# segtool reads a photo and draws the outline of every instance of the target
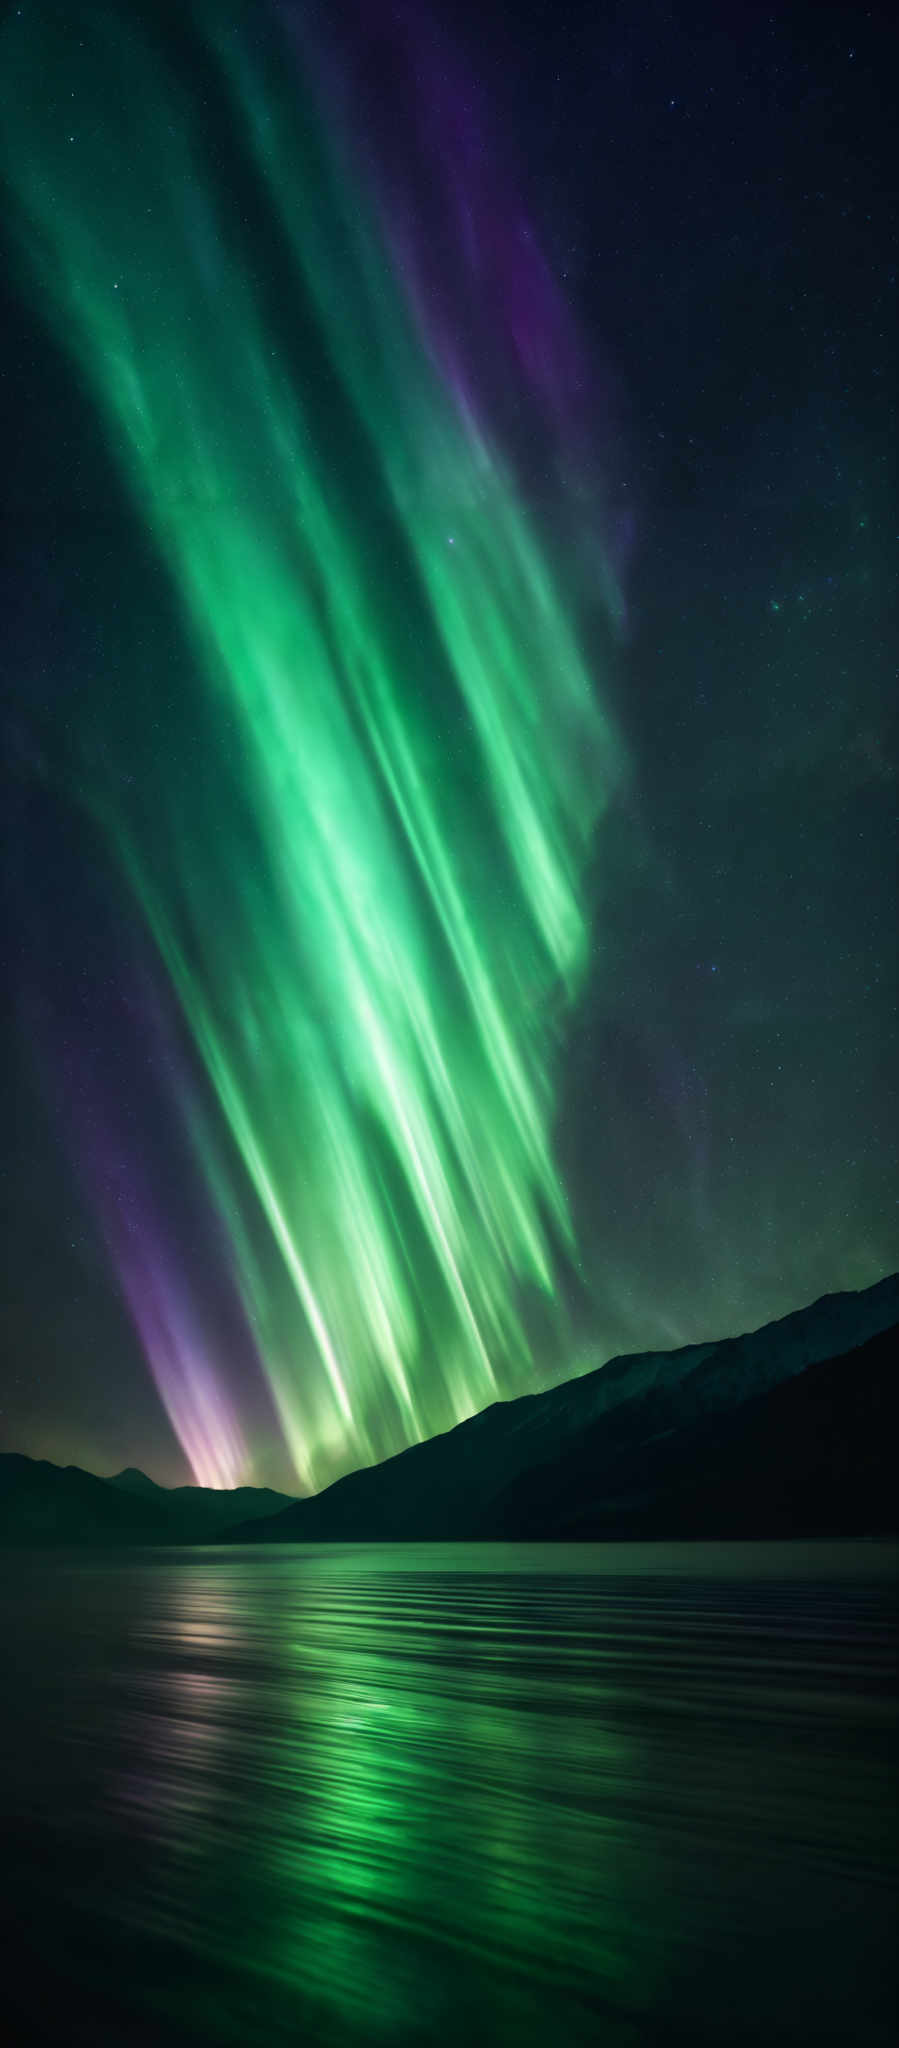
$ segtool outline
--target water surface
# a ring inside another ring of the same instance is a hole
[[[873,1545],[497,1546],[147,1550],[125,1556],[6,1553],[0,1604],[6,1660],[0,1693],[6,1884],[4,2003],[20,2039],[228,2044],[481,2042],[532,2043],[887,2043],[895,2022],[895,1548]]]

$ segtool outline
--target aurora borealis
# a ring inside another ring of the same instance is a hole
[[[227,1164],[197,1144],[206,1195],[228,1221],[230,1254],[299,1479],[320,1484],[331,1459],[356,1462],[477,1410],[526,1356],[514,1289],[525,1278],[552,1292],[547,1218],[564,1237],[569,1219],[548,1136],[557,1041],[551,998],[578,985],[587,938],[579,871],[616,768],[616,752],[547,560],[475,409],[436,370],[376,216],[326,135],[312,90],[285,51],[286,85],[265,89],[238,44],[223,54],[214,13],[200,18],[211,74],[231,96],[264,204],[281,215],[310,356],[326,361],[353,460],[336,452],[303,387],[273,345],[261,294],[220,206],[183,98],[136,25],[101,15],[66,71],[81,112],[68,135],[36,88],[20,100],[21,132],[10,129],[13,180],[55,319],[79,358],[142,513],[168,566],[195,645],[195,681],[232,737],[236,788],[208,787],[197,803],[163,781],[153,792],[151,844],[128,801],[101,776],[87,796],[117,853],[158,948],[231,1143]],[[209,1363],[185,1368],[138,1313],[147,1356],[195,1476],[212,1466],[225,1418]],[[289,1286],[281,1312],[247,1242],[246,1196],[255,1197]],[[186,1370],[203,1420],[199,1456],[176,1390]],[[356,508],[360,467],[383,501],[377,523]],[[113,1262],[131,1300],[130,1261],[113,1245]],[[142,1232],[145,1264],[171,1264]],[[104,81],[114,74],[123,89],[109,105]],[[170,1300],[174,1282],[163,1270],[154,1284]],[[446,728],[435,747],[434,703]]]
[[[799,503],[808,447],[840,469],[835,526],[781,554],[777,584],[757,562],[751,603],[693,617],[661,594],[684,580],[680,515],[653,534],[658,473],[626,452],[602,348],[626,349],[575,288],[564,241],[506,142],[501,65],[491,79],[433,14],[350,7],[338,27],[313,8],[98,6],[79,15],[39,3],[5,20],[2,123],[17,313],[91,456],[83,519],[102,541],[84,615],[74,500],[65,544],[44,512],[30,517],[71,619],[90,619],[81,651],[60,663],[46,715],[28,675],[48,662],[40,602],[26,604],[9,730],[37,857],[30,876],[14,861],[13,924],[26,929],[15,1040],[47,1119],[46,1157],[87,1233],[107,1403],[125,1417],[158,1398],[190,1473],[204,1485],[262,1478],[309,1489],[614,1349],[713,1334],[887,1269],[891,1220],[872,1109],[879,1068],[865,1019],[884,927],[866,933],[864,962],[846,952],[858,872],[829,892],[824,924],[798,848],[851,841],[833,794],[877,806],[888,784],[881,698],[852,669],[852,635],[879,644],[878,472],[863,437],[806,418],[785,501]],[[821,1102],[842,1134],[833,1091],[853,1042],[862,1186],[831,1193],[814,1129]],[[786,1067],[796,1120],[783,1173],[768,1080]],[[753,489],[767,412],[737,497],[752,562]],[[177,1452],[137,1447],[128,1460],[180,1475]],[[672,295],[659,305],[658,350],[671,352]],[[837,641],[840,655],[821,695],[814,661]],[[767,820],[746,822],[745,792],[766,792]],[[639,422],[654,459],[671,430]],[[827,956],[840,992],[820,994]],[[73,911],[59,877],[71,858]]]

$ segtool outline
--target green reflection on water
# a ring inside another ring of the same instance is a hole
[[[447,2011],[482,2019],[491,2006],[503,2039],[532,2022],[562,1985],[571,2012],[626,2009],[638,1984],[641,2004],[651,1989],[653,1962],[644,1926],[637,1945],[616,1886],[622,1868],[635,1862],[608,1796],[638,1777],[638,1748],[602,1716],[615,1688],[596,1684],[596,1633],[579,1624],[578,1581],[504,1580],[451,1569],[427,1577],[397,1565],[387,1576],[346,1555],[266,1567],[264,1608],[251,1597],[255,1565],[233,1575],[202,1562],[164,1580],[165,1604],[149,1624],[168,1661],[145,1730],[150,1797],[170,1853],[153,1916],[162,1928],[218,1962],[281,1986],[347,2037],[394,2038],[437,2026]]]
[[[5,1997],[33,2040],[129,2041],[129,2048],[270,2048],[300,2042],[355,2048],[366,2042],[625,2048],[806,2047],[809,2042],[892,2048],[896,1985],[892,1935],[898,1859],[894,1821],[896,1548],[885,1544],[884,1545],[446,1546],[132,1553],[128,1558],[23,1556],[0,1589],[0,1740],[9,1763],[3,1817],[14,1875]],[[40,2027],[55,1998],[64,2019]]]

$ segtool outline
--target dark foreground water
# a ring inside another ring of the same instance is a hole
[[[0,1737],[5,1786],[4,2020],[17,2040],[180,2044],[543,2043],[887,2043],[896,2018],[895,1551],[882,1545],[775,1545],[213,1550],[3,1557]]]

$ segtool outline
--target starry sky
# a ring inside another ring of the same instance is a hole
[[[895,285],[886,14],[846,7],[434,5],[142,4],[82,10],[35,1],[3,10],[0,169],[6,197],[1,405],[9,498],[2,596],[4,809],[3,1446],[105,1472],[136,1463],[165,1483],[269,1483],[299,1492],[614,1354],[736,1333],[837,1288],[867,1286],[899,1263],[895,1069]]]

